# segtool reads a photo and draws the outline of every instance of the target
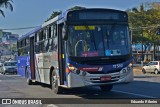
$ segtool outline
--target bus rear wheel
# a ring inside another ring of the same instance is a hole
[[[62,87],[58,86],[58,79],[56,74],[55,71],[53,71],[51,77],[51,88],[55,94],[59,94],[62,93]]]
[[[111,91],[113,87],[113,85],[101,85],[100,87],[102,91]]]
[[[27,83],[28,85],[32,85],[33,83],[31,79],[29,79],[28,72],[28,68],[26,68],[25,75],[26,80],[27,78]]]

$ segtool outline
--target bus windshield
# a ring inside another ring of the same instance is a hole
[[[115,56],[126,55],[130,54],[130,41],[128,29],[128,25],[114,24],[110,24],[112,25],[91,25],[73,26],[69,26],[69,31],[68,35],[69,37],[67,43],[67,52],[69,56],[78,57],[87,57],[106,56]]]

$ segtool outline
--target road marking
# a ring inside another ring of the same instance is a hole
[[[121,93],[134,95],[143,97],[150,98],[158,98],[156,97],[150,96],[139,94],[127,92],[115,90],[111,90],[114,92],[120,92]]]
[[[49,104],[49,105],[46,106],[49,107],[59,107],[53,104]]]

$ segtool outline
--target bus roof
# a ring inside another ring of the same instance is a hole
[[[40,26],[36,27],[36,28],[29,32],[24,35],[23,35],[17,40],[21,40],[21,39],[29,36],[40,30],[40,29],[49,25],[57,21],[59,21],[56,23],[61,23],[65,21],[66,21],[67,15],[69,12],[75,11],[79,11],[94,10],[103,10],[114,11],[127,13],[125,11],[113,9],[103,8],[84,8],[86,9],[74,10],[69,10],[69,9],[59,15],[48,21],[44,23]]]
[[[20,39],[17,40],[20,40],[29,36],[40,30],[40,29],[43,27],[39,26],[37,27],[31,31],[25,34],[18,38]]]
[[[92,10],[96,10],[94,11],[99,10],[105,11],[106,10],[110,11],[114,11],[126,13],[125,11],[113,9],[105,8],[83,8],[85,9],[73,10],[69,10],[69,9],[64,12],[63,12],[59,15],[48,21],[42,24],[42,28],[47,26],[48,25],[49,25],[57,21],[60,21],[57,23],[60,23],[66,21],[67,15],[69,12],[76,11],[81,11]]]

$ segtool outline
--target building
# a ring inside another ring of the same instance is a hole
[[[10,54],[15,53],[17,45],[17,41],[19,37],[19,35],[17,34],[13,34],[10,32],[5,32],[1,30],[0,31],[0,51],[1,55],[12,55]]]

